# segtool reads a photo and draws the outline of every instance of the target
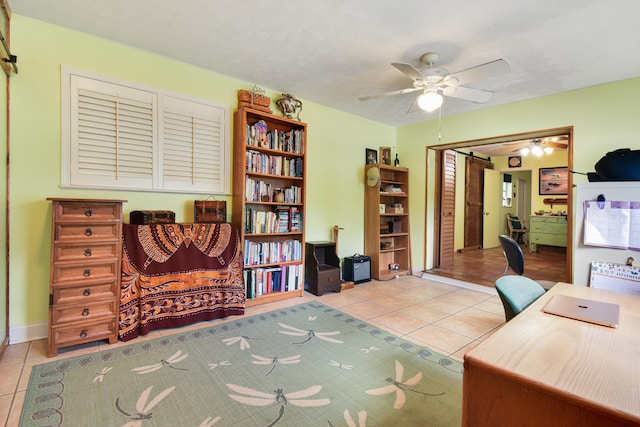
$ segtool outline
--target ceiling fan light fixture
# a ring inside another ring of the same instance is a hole
[[[552,153],[553,152],[553,148],[548,146],[543,148],[544,152],[548,155]]]
[[[531,148],[531,153],[538,157],[542,156],[544,153],[541,147],[540,146],[536,145]]]
[[[524,156],[528,155],[531,150],[527,147],[525,147],[520,150],[520,153]]]
[[[418,97],[418,104],[420,108],[428,112],[432,112],[440,108],[443,102],[443,97],[435,90],[428,90],[423,94]]]

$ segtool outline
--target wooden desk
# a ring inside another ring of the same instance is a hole
[[[597,289],[560,283],[495,333],[464,356],[462,426],[554,426],[571,427],[640,425],[640,297]],[[542,308],[553,294],[563,294],[620,304],[620,324],[618,328],[609,328],[543,313]]]

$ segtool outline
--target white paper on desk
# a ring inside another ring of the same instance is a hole
[[[631,244],[631,202],[627,201],[607,201],[603,202],[593,201],[585,201],[584,240],[584,245],[600,246],[625,249],[630,248],[632,244],[636,247],[640,247],[640,242],[636,241]],[[639,203],[633,211],[640,209]],[[634,216],[640,213],[640,212],[634,212]]]

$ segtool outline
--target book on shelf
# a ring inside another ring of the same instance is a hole
[[[293,206],[290,209],[290,215],[289,219],[290,225],[290,231],[295,232],[301,232],[303,224],[302,223],[302,214],[297,207]]]
[[[252,299],[264,295],[276,292],[288,292],[300,289],[303,263],[290,264],[267,267],[246,268],[243,273],[244,274],[247,298]]]
[[[289,214],[289,208],[282,206],[278,206],[275,211],[277,218],[278,224],[277,233],[285,233],[290,231]]]
[[[249,239],[245,239],[244,246],[244,262],[245,266],[255,266],[263,264],[274,264],[288,262],[302,261],[302,243],[298,240],[288,240],[268,242],[253,241]]]
[[[247,176],[245,180],[245,201],[250,202],[262,202],[264,201],[273,202],[276,190],[280,190],[284,197],[283,203],[299,203],[302,199],[302,187],[294,185],[292,185],[282,188],[273,185],[263,180],[255,179]],[[262,200],[264,196],[266,200]]]
[[[259,121],[252,125],[248,123],[246,125],[246,132],[247,138],[245,143],[249,146],[255,146],[291,153],[300,154],[304,154],[303,149],[304,133],[304,129],[294,129],[287,131],[275,129],[267,130],[263,121]]]
[[[252,173],[271,174],[269,175],[296,177],[302,177],[302,170],[303,163],[301,158],[297,157],[291,158],[275,155],[267,154],[252,150],[247,150],[246,155],[246,171]]]

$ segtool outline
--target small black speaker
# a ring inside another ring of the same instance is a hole
[[[346,281],[352,281],[356,284],[369,281],[371,280],[371,262],[369,256],[355,254],[353,257],[344,257],[343,274],[343,279]]]

